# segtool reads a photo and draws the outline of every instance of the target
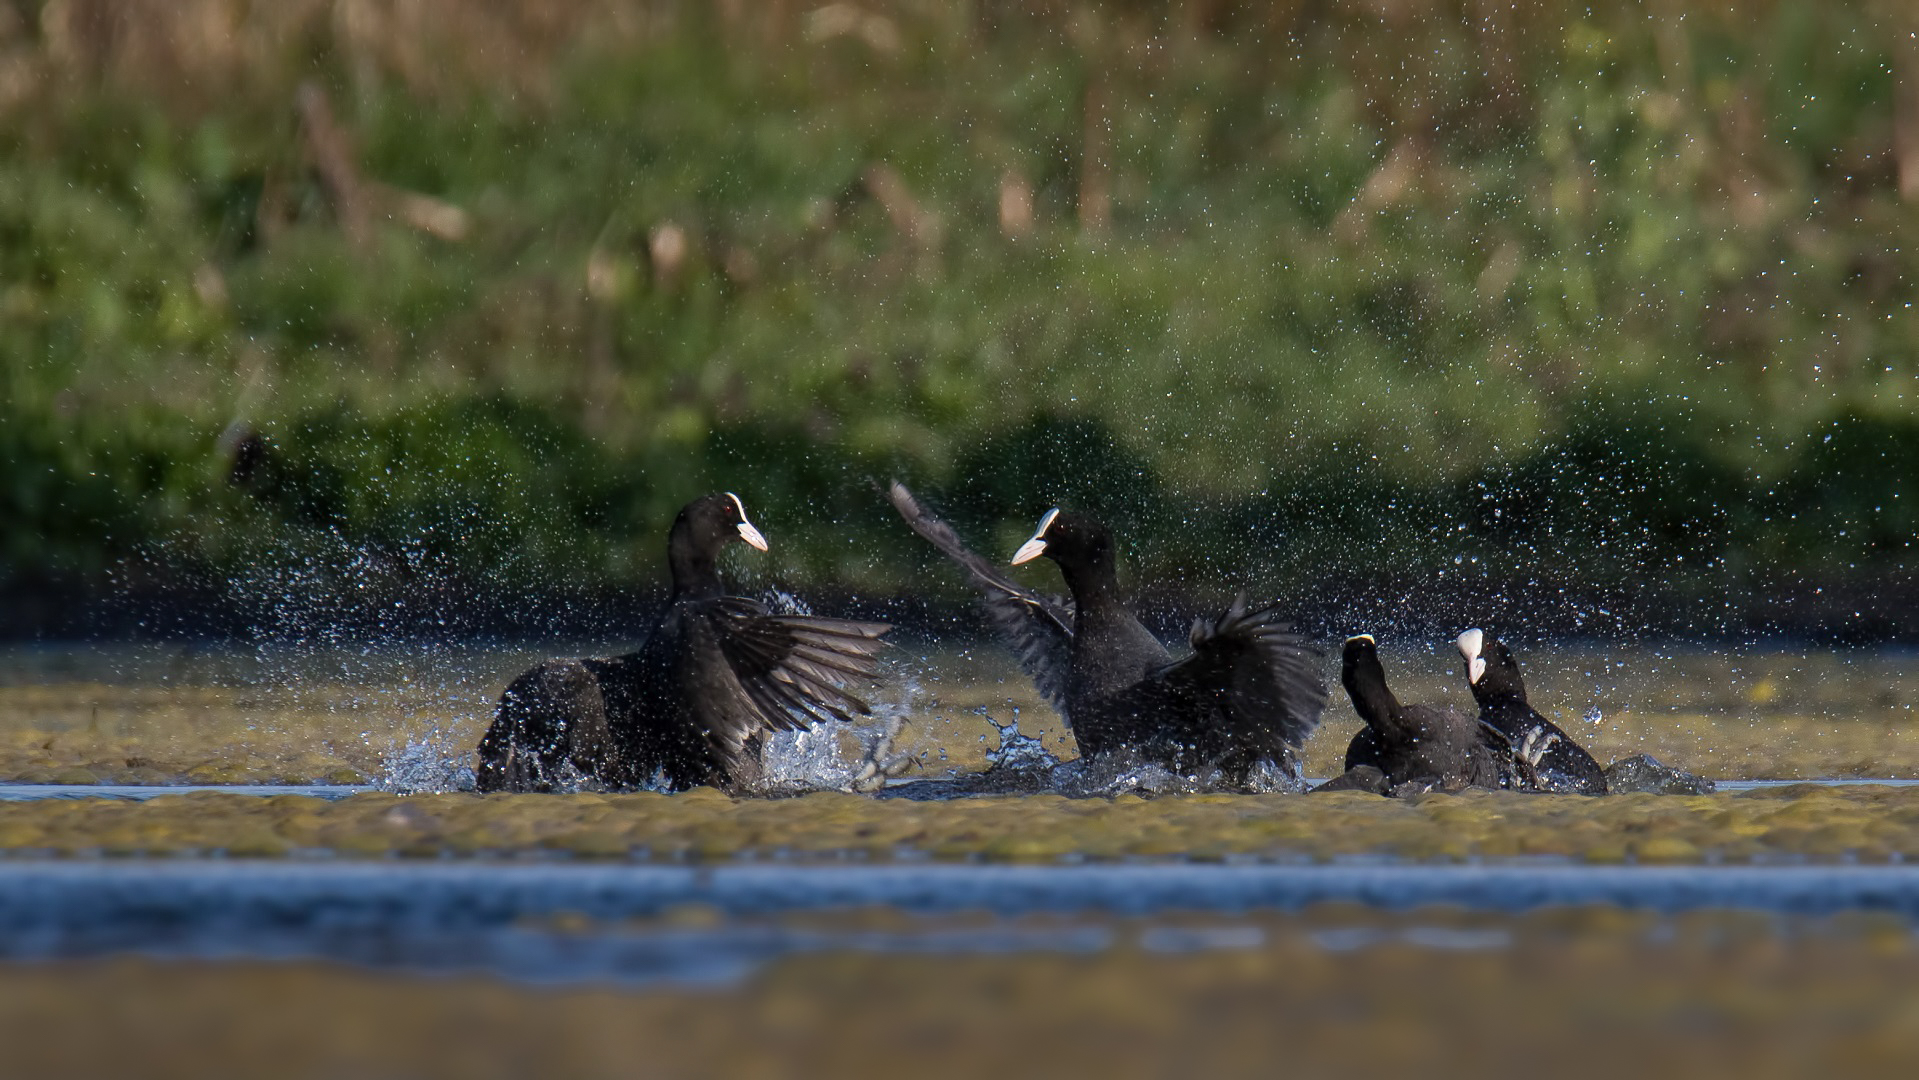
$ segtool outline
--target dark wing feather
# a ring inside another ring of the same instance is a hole
[[[1073,614],[1070,603],[1028,590],[1003,574],[998,567],[969,549],[948,524],[926,511],[905,486],[896,481],[890,487],[890,500],[911,528],[965,570],[983,597],[985,611],[996,632],[1008,643],[1025,673],[1032,677],[1040,694],[1065,716],[1071,651]]]
[[[1242,595],[1224,612],[1213,618],[1195,620],[1190,639],[1195,652],[1150,677],[1176,696],[1191,699],[1209,697],[1221,706],[1218,722],[1227,743],[1278,760],[1290,750],[1299,748],[1316,727],[1329,698],[1318,669],[1321,654],[1283,622],[1274,608],[1249,610]]]
[[[791,731],[825,720],[844,720],[870,712],[866,703],[843,689],[849,680],[870,678],[878,674],[877,655],[884,646],[881,636],[891,628],[886,624],[800,615],[774,615],[757,602],[741,598],[726,598],[708,606],[702,614],[741,694],[750,705],[749,716],[732,721],[736,725]]]

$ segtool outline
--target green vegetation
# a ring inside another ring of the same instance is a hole
[[[709,488],[738,489],[773,537],[779,577],[883,591],[919,584],[923,553],[888,516],[871,483],[897,472],[915,479],[982,542],[1008,543],[1049,503],[1068,500],[1117,517],[1145,568],[1172,580],[1232,577],[1279,589],[1386,572],[1429,585],[1457,563],[1493,582],[1541,579],[1601,590],[1646,581],[1688,598],[1792,579],[1872,583],[1903,569],[1919,522],[1919,367],[1902,177],[1919,189],[1919,116],[1896,109],[1899,81],[1919,77],[1880,8],[1804,1],[1606,5],[1132,3],[1109,5],[760,5],[631,2],[246,5],[196,0],[154,7],[15,0],[0,18],[0,582],[210,581],[369,550],[430,573],[518,588],[628,586],[657,580],[659,536],[679,503]],[[256,430],[272,453],[238,485],[228,481],[236,446]]]

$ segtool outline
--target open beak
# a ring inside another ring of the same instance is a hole
[[[1476,627],[1462,633],[1456,640],[1456,646],[1466,661],[1469,684],[1476,685],[1484,675],[1487,665],[1481,654],[1484,641],[1484,632]]]
[[[739,522],[736,527],[739,538],[752,547],[763,552],[768,551],[768,543],[764,537],[747,519],[743,503],[737,494],[726,492],[727,497],[732,501],[739,515]]]
[[[1018,548],[1011,560],[1011,565],[1021,565],[1043,555],[1048,547],[1044,535],[1059,513],[1059,509],[1055,508],[1048,511],[1042,518],[1033,536]]]

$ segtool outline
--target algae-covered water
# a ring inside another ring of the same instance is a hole
[[[162,644],[11,647],[0,652],[0,783],[223,784],[379,783],[398,770],[467,764],[506,681],[540,657],[617,649],[620,643],[545,643],[508,646],[415,644],[329,649]],[[1781,644],[1734,648],[1583,643],[1521,650],[1533,702],[1605,761],[1643,752],[1715,779],[1919,778],[1919,656],[1906,649],[1837,649]],[[1000,742],[998,727],[1013,723],[1060,756],[1072,756],[1072,745],[1059,719],[996,647],[956,648],[908,641],[895,650],[871,700],[904,722],[894,750],[919,760],[907,777],[934,777],[983,768]],[[1449,643],[1383,640],[1389,677],[1403,701],[1471,703]],[[1358,722],[1337,686],[1336,662],[1329,656],[1324,671],[1335,698],[1303,758],[1307,776],[1334,775]]]
[[[0,850],[28,854],[480,857],[510,855],[653,861],[764,859],[996,859],[1026,861],[1144,858],[1319,860],[1356,856],[1446,860],[1543,855],[1594,863],[1760,861],[1776,857],[1878,861],[1919,859],[1919,788],[1787,787],[1699,796],[1612,796],[1601,800],[1481,793],[1397,801],[1350,795],[1185,795],[1076,799],[1048,793],[922,803],[840,792],[875,746],[847,731],[784,744],[793,787],[824,789],[798,798],[730,798],[718,792],[487,797],[459,793],[500,686],[535,658],[578,647],[405,645],[357,650],[164,645],[18,648],[0,656],[0,783],[88,785],[367,785],[393,792],[336,799],[199,794],[136,804],[98,799],[0,806]],[[1644,752],[1718,780],[1892,778],[1919,776],[1919,680],[1906,650],[1604,646],[1591,643],[1524,650],[1534,701],[1606,761]],[[898,647],[870,698],[898,732],[883,753],[900,770],[894,784],[977,773],[1022,731],[1023,752],[1072,756],[1070,736],[998,649]],[[1405,700],[1469,702],[1449,644],[1386,641],[1389,674]],[[1339,692],[1304,756],[1307,775],[1334,775],[1357,720]]]

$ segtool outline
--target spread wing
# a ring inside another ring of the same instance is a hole
[[[1278,761],[1301,746],[1318,724],[1329,697],[1319,671],[1321,654],[1283,622],[1274,608],[1249,610],[1243,595],[1217,617],[1196,619],[1191,634],[1193,654],[1160,670],[1151,678],[1171,697],[1217,702],[1217,721],[1227,742]]]
[[[1069,603],[1028,590],[1001,573],[998,567],[969,549],[948,524],[928,512],[903,485],[896,481],[890,487],[890,500],[911,528],[960,566],[982,594],[985,611],[995,631],[1011,648],[1025,673],[1032,677],[1041,694],[1065,716],[1072,637],[1073,612]]]
[[[801,615],[773,615],[759,602],[730,596],[701,606],[695,617],[699,625],[696,637],[711,643],[724,660],[727,686],[703,699],[713,706],[708,729],[739,743],[759,729],[798,730],[824,720],[844,720],[870,712],[865,702],[844,689],[851,680],[872,678],[878,671],[877,659],[888,624]]]

